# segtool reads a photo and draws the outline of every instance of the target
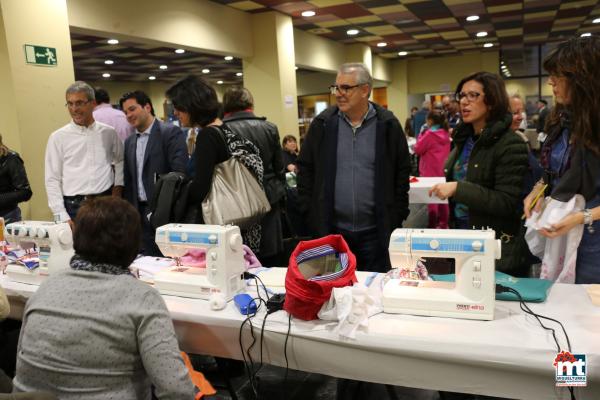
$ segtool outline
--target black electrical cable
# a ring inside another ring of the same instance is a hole
[[[570,340],[565,328],[563,324],[559,321],[555,319],[538,314],[531,310],[519,292],[513,288],[501,285],[496,285],[496,293],[505,292],[512,293],[516,295],[519,301],[521,310],[528,314],[534,316],[542,328],[548,331],[551,331],[554,340],[557,347],[557,353],[561,353],[561,347],[556,336],[556,331],[552,328],[547,326],[542,323],[541,319],[543,319],[557,323],[561,327],[567,343],[568,352],[572,352]],[[569,386],[568,388],[570,395],[571,400],[576,400],[573,387]]]
[[[266,303],[263,299],[259,298],[253,298],[252,300],[258,303],[257,306],[256,312],[247,315],[247,317],[242,323],[240,327],[238,339],[246,372],[250,383],[251,388],[255,397],[258,398],[258,391],[257,386],[254,380],[255,375],[254,372],[254,362],[252,359],[250,352],[256,341],[256,339],[251,318],[255,317],[261,306],[264,302],[266,309]],[[243,328],[247,322],[250,326],[250,330],[253,341],[246,352],[244,351],[244,347],[242,338]]]
[[[284,387],[286,385],[289,369],[289,363],[287,355],[287,345],[291,329],[291,322],[292,316],[293,315],[289,314],[288,323],[288,328],[285,339],[284,346],[284,355],[286,364],[286,368],[284,378]]]

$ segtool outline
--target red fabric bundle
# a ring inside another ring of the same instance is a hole
[[[349,286],[353,285],[357,280],[355,275],[356,265],[356,258],[341,235],[331,235],[314,240],[306,241],[301,241],[292,253],[290,257],[285,283],[286,293],[284,305],[284,309],[293,316],[305,320],[310,320],[317,319],[317,315],[322,306],[330,297],[333,288]],[[347,253],[348,259],[348,266],[343,275],[334,280],[328,280],[312,281],[305,279],[298,267],[297,258],[300,253],[324,245],[329,245],[335,249],[337,253]]]

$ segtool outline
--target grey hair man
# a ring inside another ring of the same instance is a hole
[[[360,63],[348,63],[339,68],[335,83],[329,88],[336,99],[336,104],[318,115],[312,122],[298,158],[298,185],[299,205],[312,235],[318,237],[333,233],[342,234],[357,259],[358,270],[387,271],[390,266],[387,244],[392,230],[399,227],[409,214],[408,199],[410,163],[407,143],[401,125],[393,113],[368,100],[374,83],[367,67]]]
[[[105,195],[121,196],[123,187],[123,145],[114,128],[94,120],[93,111],[96,104],[94,89],[84,81],[76,81],[66,89],[66,107],[72,119],[71,122],[51,134],[48,140],[45,157],[45,183],[49,206],[53,213],[55,221],[72,223],[81,204],[86,198]]]

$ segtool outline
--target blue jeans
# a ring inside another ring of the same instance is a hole
[[[21,210],[17,207],[11,211],[8,212],[1,216],[4,218],[5,224],[6,224],[23,220],[22,219],[21,214]]]
[[[593,222],[594,233],[593,234],[588,231],[587,226],[584,229],[582,238],[578,248],[576,267],[576,279],[575,283],[580,284],[587,284],[600,283],[600,219]],[[586,208],[593,208],[600,205],[600,196],[597,196],[586,204]]]

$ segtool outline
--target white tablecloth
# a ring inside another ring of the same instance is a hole
[[[307,322],[293,319],[287,354],[291,368],[346,378],[413,387],[530,399],[568,399],[567,389],[555,387],[553,360],[557,352],[551,334],[540,327],[533,317],[525,316],[514,302],[497,302],[495,321],[475,321],[432,317],[380,314],[370,318],[369,333],[358,333],[356,340],[342,341],[330,331],[332,325],[321,321]],[[548,300],[542,304],[529,304],[535,312],[560,320],[565,325],[575,354],[587,354],[588,388],[576,388],[577,399],[600,399],[600,308],[593,306],[583,286],[556,284],[551,290]],[[239,327],[243,319],[231,302],[223,311],[210,311],[207,301],[163,296],[172,316],[181,347],[185,351],[242,359],[238,342]],[[268,317],[264,339],[264,362],[285,366],[283,346],[287,329],[287,313],[277,312]],[[0,283],[7,292],[13,306],[36,291],[36,287],[12,282],[5,276],[0,276]],[[566,348],[564,337],[558,325],[548,322],[550,326],[555,327],[561,345]],[[263,317],[257,316],[254,324],[258,333]],[[247,330],[244,335],[244,342],[250,344],[250,336]],[[253,353],[256,361],[259,347],[258,342]]]

